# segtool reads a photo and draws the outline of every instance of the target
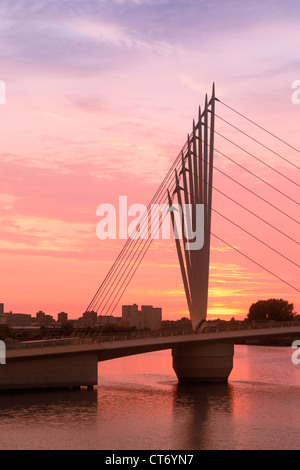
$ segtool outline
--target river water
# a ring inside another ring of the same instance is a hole
[[[0,449],[16,450],[193,450],[300,449],[300,365],[294,365],[291,360],[292,349],[287,347],[240,346],[235,346],[234,367],[227,384],[199,385],[178,385],[172,366],[171,351],[161,351],[99,363],[98,387],[93,390],[40,392],[5,393],[0,395]]]

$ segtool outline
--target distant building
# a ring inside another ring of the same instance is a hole
[[[98,326],[99,325],[115,325],[119,323],[120,323],[121,317],[117,317],[106,315],[108,316],[103,315],[99,315],[97,319]]]
[[[52,315],[46,315],[45,312],[41,311],[40,311],[36,313],[36,322],[41,326],[48,326],[54,323],[55,321]]]
[[[97,324],[97,312],[93,311],[87,311],[83,313],[82,322],[83,325],[88,326],[93,326]]]
[[[154,330],[161,329],[162,319],[162,309],[160,308],[156,308],[152,306],[143,306],[142,304],[141,309],[141,314],[142,328],[148,328],[152,330]]]
[[[124,325],[128,325],[130,327],[135,327],[139,329],[141,329],[141,322],[140,313],[138,309],[138,305],[136,304],[132,304],[134,305],[123,305],[122,308],[122,321]]]
[[[33,318],[28,314],[16,313],[8,312],[4,312],[4,304],[0,302],[0,324],[6,324],[9,326],[14,327],[31,326],[32,324]]]
[[[27,314],[15,313],[10,312],[5,314],[7,316],[7,320],[6,322],[8,326],[17,327],[28,326],[32,326],[32,319],[31,315]]]
[[[45,321],[45,314],[46,316],[45,312],[41,311],[38,311],[36,314],[36,319],[39,324],[43,324]]]
[[[152,306],[142,306],[140,311],[136,303],[132,305],[126,305],[122,306],[122,320],[123,324],[140,329],[148,328],[152,330],[156,330],[161,328],[162,316],[162,308],[155,308]]]
[[[68,314],[65,312],[62,312],[58,313],[58,323],[63,324],[67,323],[68,319]]]
[[[3,324],[5,324],[7,319],[5,314],[4,313],[4,304],[2,303],[0,303],[0,325]]]

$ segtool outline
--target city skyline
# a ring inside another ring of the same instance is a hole
[[[51,10],[40,0],[35,8],[21,1],[11,11],[5,2],[1,5],[5,43],[10,53],[3,58],[0,79],[6,83],[6,104],[0,105],[3,134],[1,152],[2,189],[0,195],[1,226],[2,294],[11,310],[29,313],[42,309],[52,315],[64,308],[71,318],[84,311],[124,244],[122,240],[99,240],[96,235],[98,205],[104,203],[116,204],[119,196],[126,195],[130,203],[148,203],[183,145],[207,93],[215,81],[217,97],[296,147],[300,106],[292,102],[292,83],[298,78],[298,30],[299,6],[295,1],[280,7],[274,2],[254,2],[255,8],[231,2],[231,10],[216,0],[205,7],[205,21],[195,2],[139,1],[105,2],[63,4],[53,1]],[[246,318],[250,304],[260,299],[281,298],[289,300],[299,312],[299,294],[250,262],[222,242],[212,238],[209,293],[208,318]],[[176,319],[189,315],[173,240],[154,240],[148,253],[120,303],[156,304],[162,306],[165,319]],[[216,214],[212,214],[213,230],[234,246],[250,252],[251,256],[295,286],[298,280],[296,270],[223,220]],[[237,218],[247,228],[255,226],[257,232],[292,258],[295,254],[294,246],[231,204],[218,193],[213,191],[213,207]],[[264,206],[220,174],[214,173],[214,184],[224,192],[236,195],[255,211],[266,214],[275,225],[292,235],[297,231],[294,223]],[[297,207],[244,174],[219,154],[214,157],[218,167],[256,191],[293,216]],[[216,148],[231,155],[291,196],[295,196],[294,187],[216,135]],[[274,155],[260,149],[252,142],[246,148],[292,179],[293,169]],[[297,163],[297,153],[268,137],[264,142],[291,161]],[[242,122],[220,104],[216,106],[216,114],[240,127]],[[215,130],[236,141],[234,130],[217,118]],[[247,122],[245,130],[263,141],[262,134]],[[34,38],[37,33],[40,39],[38,47]],[[190,20],[181,24],[183,14]]]
[[[92,318],[96,319],[103,318],[123,319],[123,314],[126,310],[126,308],[134,307],[139,314],[143,314],[143,311],[149,314],[149,312],[155,316],[159,313],[161,319],[162,309],[159,307],[154,307],[151,305],[141,305],[141,309],[139,312],[137,304],[127,305],[121,305],[121,311],[116,313],[115,315],[98,315],[97,311],[92,310],[88,311],[88,310],[77,314],[76,317],[69,318],[68,312],[61,310],[54,315],[58,318],[55,319],[53,315],[50,315],[41,309],[33,313],[14,312],[10,310],[5,309],[5,304],[0,302],[0,324],[4,324],[1,317],[9,315],[13,317],[16,316],[21,320],[22,315],[25,319],[29,317],[33,320],[41,318],[42,319],[47,318],[52,320],[56,322],[61,322],[60,317],[65,322],[75,320],[80,320],[85,318],[90,318],[88,314],[93,314]],[[143,328],[143,321],[140,326]]]

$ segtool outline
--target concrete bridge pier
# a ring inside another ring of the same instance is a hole
[[[97,354],[93,353],[86,354],[80,353],[62,356],[56,356],[23,358],[12,360],[8,359],[5,365],[0,365],[0,390],[26,389],[57,388],[66,388],[79,389],[82,385],[90,389],[97,384]]]
[[[233,366],[234,344],[226,342],[217,342],[219,343],[193,344],[188,344],[177,346],[172,349],[173,363],[173,367],[179,381],[180,382],[227,382]]]

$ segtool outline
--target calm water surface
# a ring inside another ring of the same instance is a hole
[[[172,366],[171,351],[162,351],[99,363],[98,387],[93,390],[46,392],[4,393],[0,395],[0,449],[19,450],[27,449],[110,450],[182,450],[253,449],[300,449],[300,366],[293,365],[291,361],[292,348],[282,347],[235,346],[234,367],[227,385],[178,385]]]

